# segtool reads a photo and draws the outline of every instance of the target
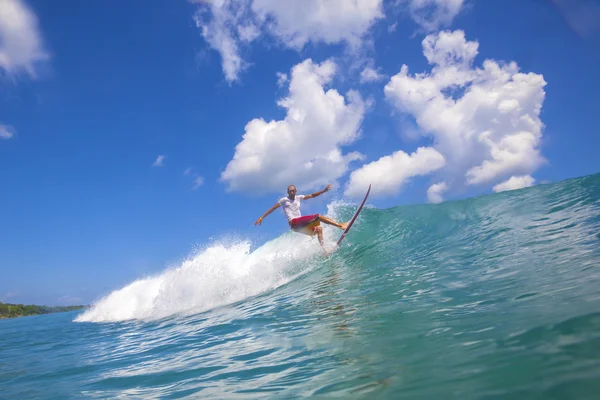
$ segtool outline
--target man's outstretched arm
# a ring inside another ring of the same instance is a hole
[[[256,221],[255,221],[254,225],[260,225],[262,224],[262,220],[271,213],[279,207],[280,205],[281,204],[277,203],[275,205],[268,210]]]
[[[332,186],[331,184],[328,184],[326,188],[322,190],[305,196],[304,198],[305,200],[308,199],[316,197],[330,190]]]

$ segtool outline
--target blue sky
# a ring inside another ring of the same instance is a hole
[[[357,200],[370,182],[374,184],[370,203],[379,207],[453,200],[599,172],[597,121],[600,86],[600,4],[592,0],[508,0],[501,3],[478,0],[356,0],[285,2],[279,0],[175,1],[82,2],[78,1],[0,0],[0,301],[45,304],[86,304],[134,279],[160,271],[186,257],[194,247],[224,237],[248,238],[258,244],[286,231],[284,216],[277,211],[258,229],[251,224],[284,193],[288,183],[295,183],[301,192],[315,191],[332,182],[335,190],[304,205],[304,213],[322,212],[333,199]]]

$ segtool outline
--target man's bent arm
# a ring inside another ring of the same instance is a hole
[[[305,196],[304,199],[308,199],[316,197],[330,190],[332,185],[330,183],[326,188],[322,190]]]
[[[263,219],[279,207],[280,205],[281,204],[277,203],[276,204],[264,213],[254,224],[254,225],[261,224]]]

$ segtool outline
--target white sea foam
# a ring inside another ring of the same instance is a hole
[[[78,322],[110,322],[137,319],[156,319],[175,314],[195,313],[242,300],[248,297],[257,295],[287,283],[299,275],[309,270],[314,263],[310,259],[321,254],[317,239],[289,232],[250,253],[251,243],[247,241],[232,241],[210,245],[194,254],[178,267],[167,269],[157,276],[140,279],[107,295],[74,320]],[[330,230],[326,229],[327,236],[331,236]]]

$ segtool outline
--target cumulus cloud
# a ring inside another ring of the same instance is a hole
[[[360,80],[361,83],[377,82],[380,81],[385,78],[385,77],[372,67],[365,67],[361,73]]]
[[[523,176],[513,176],[506,181],[496,185],[493,188],[494,192],[499,192],[519,189],[532,186],[535,182],[535,179],[529,175]]]
[[[256,40],[262,35],[268,35],[275,38],[285,47],[300,50],[309,42],[333,44],[345,43],[356,48],[373,24],[384,17],[382,10],[382,0],[314,0],[292,1],[270,0],[213,0],[211,1],[197,1],[199,7],[194,19],[206,42],[221,55],[223,72],[227,81],[231,83],[239,79],[239,75],[249,64],[243,59],[242,50],[244,46]]]
[[[204,39],[210,47],[220,53],[224,76],[229,83],[238,81],[241,73],[250,65],[245,55],[249,45],[264,36],[275,39],[282,46],[300,51],[309,43],[345,44],[355,51],[365,43],[372,26],[386,18],[383,9],[383,0],[311,0],[293,1],[271,0],[190,0],[199,5],[194,19]],[[465,0],[396,0],[389,2],[393,11],[407,12],[417,24],[427,31],[433,31],[450,24],[463,8]],[[397,22],[388,26],[388,32],[396,31]]]
[[[428,188],[427,193],[428,201],[431,203],[441,203],[443,200],[442,194],[448,189],[448,186],[446,182],[440,182],[442,183],[437,183],[432,185]]]
[[[39,30],[37,17],[29,7],[21,0],[0,0],[0,68],[10,75],[22,71],[24,71],[34,78],[36,76],[35,67],[36,63],[49,59],[49,57],[43,46],[43,42]]]
[[[391,155],[382,157],[378,160],[365,165],[351,173],[350,178],[345,191],[345,195],[351,197],[361,197],[370,183],[375,189],[374,196],[396,195],[404,183],[411,177],[428,174],[438,169],[442,168],[445,164],[444,156],[434,149],[429,147],[422,147],[410,155],[402,151],[397,151]]]
[[[258,15],[260,19],[266,21],[269,32],[279,39],[287,46],[301,50],[308,41],[322,42],[330,44],[344,42],[354,45],[358,45],[364,35],[370,28],[374,21],[383,17],[382,8],[382,0],[317,0],[291,1],[287,2],[279,0],[254,0],[252,4],[253,11]]]
[[[251,190],[253,194],[265,193],[274,191],[279,192],[290,184],[294,184],[303,190],[309,190],[328,183],[339,178],[346,173],[352,161],[362,159],[362,154],[355,152],[343,154],[341,147],[352,143],[360,136],[360,129],[365,111],[365,103],[357,92],[349,91],[345,97],[334,89],[324,89],[333,79],[337,66],[330,60],[317,65],[310,58],[292,68],[288,95],[277,103],[287,111],[284,120],[273,120],[268,122],[261,118],[252,119],[246,126],[242,141],[236,146],[234,156],[221,175],[221,180],[226,182],[230,191],[240,191]]]
[[[447,163],[444,172],[455,180],[461,180],[470,185],[490,183],[514,175],[530,174],[545,162],[539,149],[543,125],[540,114],[545,95],[544,88],[546,84],[542,75],[534,73],[522,73],[515,62],[506,63],[493,60],[484,60],[482,68],[474,67],[473,63],[478,51],[478,43],[466,40],[463,31],[444,32],[426,36],[422,43],[424,55],[432,66],[432,71],[411,75],[406,65],[402,65],[400,73],[392,77],[384,90],[386,98],[401,111],[413,116],[421,132],[433,138],[433,147],[445,156]]]
[[[163,167],[164,165],[164,161],[166,157],[165,155],[159,155],[152,165],[154,167]]]
[[[399,0],[399,3],[407,6],[413,20],[425,30],[430,32],[449,25],[460,12],[464,4],[464,0]]]
[[[4,139],[6,140],[10,139],[14,136],[15,132],[13,128],[12,127],[0,124],[0,139]]]

